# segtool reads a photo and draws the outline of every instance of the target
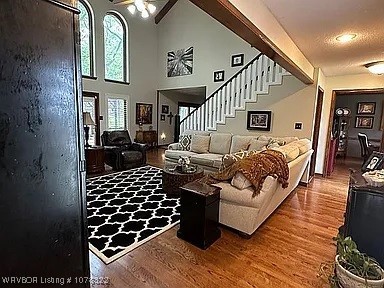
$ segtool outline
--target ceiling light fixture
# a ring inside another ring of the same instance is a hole
[[[371,73],[376,74],[384,74],[384,61],[377,61],[379,62],[374,62],[366,64],[365,66]]]
[[[148,3],[148,1],[140,0],[134,0],[132,4],[130,4],[127,8],[129,12],[133,15],[135,15],[137,10],[138,11],[139,11],[141,15],[141,17],[145,19],[149,17],[150,15],[154,14],[156,10],[156,6],[151,3]]]
[[[352,40],[358,36],[355,34],[344,34],[342,35],[341,35],[337,37],[336,36],[336,40],[342,43],[346,43]]]

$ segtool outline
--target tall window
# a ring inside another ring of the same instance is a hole
[[[104,19],[104,41],[105,63],[105,79],[110,80],[118,81],[127,82],[127,30],[125,22],[118,15],[114,13],[108,13]]]
[[[123,99],[113,98],[108,98],[108,130],[126,130],[127,128],[127,101]]]
[[[78,8],[80,11],[80,15],[79,19],[80,25],[80,32],[81,54],[81,59],[82,75],[87,76],[94,76],[93,61],[93,34],[92,36],[93,26],[92,15],[90,6],[82,0],[78,0]]]

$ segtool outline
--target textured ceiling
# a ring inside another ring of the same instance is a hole
[[[384,60],[384,0],[262,0],[306,57],[316,67],[320,67],[327,76],[369,73],[363,65],[369,62]],[[357,38],[344,45],[336,41],[335,37],[345,33],[357,33]]]

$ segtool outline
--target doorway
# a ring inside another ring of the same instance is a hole
[[[384,148],[383,118],[384,116],[384,89],[359,89],[357,90],[334,90],[332,94],[330,119],[328,129],[328,136],[326,150],[326,154],[323,172],[325,176],[330,176],[337,165],[342,165],[348,163],[356,164],[359,168],[363,163],[363,157],[361,147],[358,138],[358,132],[367,135],[368,139],[374,150],[383,152]]]

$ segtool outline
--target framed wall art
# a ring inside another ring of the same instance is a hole
[[[373,116],[356,116],[355,123],[355,128],[367,129],[371,129],[373,128],[374,118]]]
[[[169,106],[167,105],[162,105],[161,113],[164,114],[169,114]]]
[[[376,104],[375,102],[358,102],[357,109],[357,114],[362,115],[360,114],[367,115],[373,115],[375,114]]]
[[[382,169],[384,161],[384,153],[379,153],[381,152],[374,151],[369,157],[365,163],[363,164],[362,171],[370,171],[375,170]]]
[[[172,51],[168,52],[167,59],[167,76],[170,77],[182,76],[187,75],[191,75],[193,72],[193,47],[189,47],[189,48]]]
[[[152,104],[138,103],[136,103],[136,124],[140,125],[147,124],[152,124],[152,120],[153,106]]]
[[[244,64],[244,54],[234,54],[236,55],[232,55],[231,60],[231,67],[236,67],[243,66]]]
[[[249,130],[253,130],[270,131],[271,129],[271,122],[272,112],[270,111],[248,111],[247,120],[247,129]]]
[[[220,82],[224,81],[225,71],[223,70],[219,70],[221,71],[215,71],[214,74],[214,82]]]

